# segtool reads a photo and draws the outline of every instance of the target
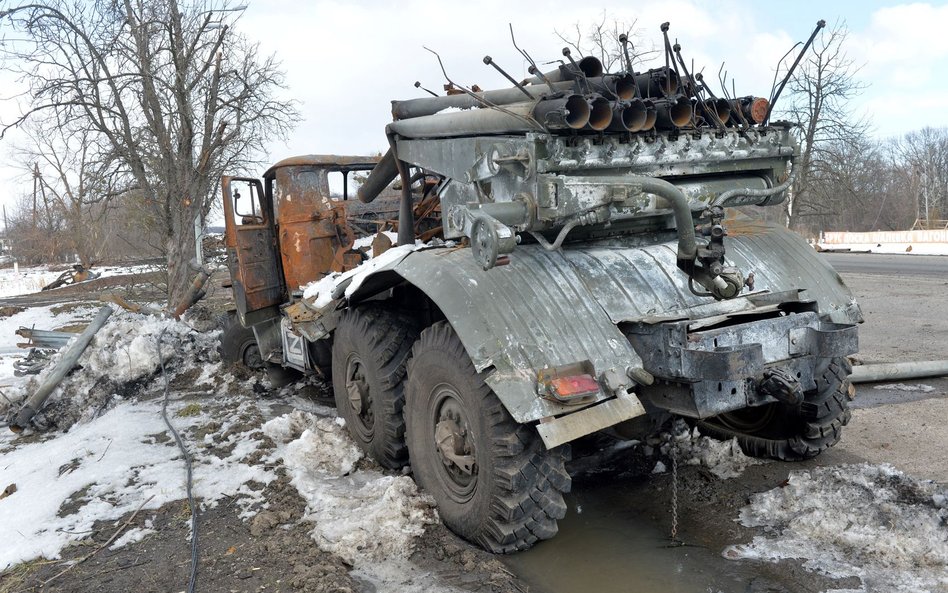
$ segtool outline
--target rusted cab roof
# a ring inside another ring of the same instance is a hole
[[[339,167],[347,167],[359,165],[373,166],[377,164],[381,158],[380,156],[325,155],[312,154],[314,155],[303,155],[286,158],[273,165],[265,172],[264,177],[273,177],[277,168],[296,166]]]

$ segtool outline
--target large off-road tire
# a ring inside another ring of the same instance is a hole
[[[843,427],[849,422],[851,415],[849,404],[854,394],[854,390],[848,378],[853,368],[845,357],[831,360],[816,379],[817,389],[805,393],[804,402],[798,406],[776,403],[741,410],[721,415],[699,423],[699,430],[712,437],[724,439],[736,438],[744,453],[750,456],[788,461],[798,461],[813,458],[839,441]]]
[[[506,553],[526,549],[539,540],[551,538],[557,533],[557,520],[564,517],[566,510],[563,494],[569,491],[571,482],[564,466],[569,450],[565,446],[546,451],[534,427],[515,422],[475,368],[455,333],[446,322],[439,322],[422,332],[409,363],[406,398],[407,439],[415,481],[435,499],[441,519],[452,531],[494,553]]]
[[[345,420],[350,436],[369,456],[385,467],[392,469],[404,467],[408,462],[408,452],[405,442],[405,421],[402,413],[404,405],[404,382],[407,360],[419,332],[410,317],[375,306],[364,306],[346,311],[336,328],[332,349],[332,383],[338,414]]]
[[[236,315],[231,314],[224,319],[220,347],[221,359],[228,363],[242,365],[253,370],[259,370],[265,368],[265,363],[262,359],[252,328],[245,328],[240,322]]]

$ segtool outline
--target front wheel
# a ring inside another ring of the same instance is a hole
[[[854,389],[848,378],[853,369],[845,357],[832,360],[818,377],[816,389],[805,393],[804,402],[798,406],[776,403],[726,413],[698,423],[700,432],[716,438],[727,439],[736,437],[744,453],[750,456],[775,459],[785,461],[799,461],[815,457],[839,441],[842,429],[849,422],[851,415],[849,403],[854,394]]]
[[[507,553],[525,549],[542,539],[552,538],[557,533],[557,520],[564,516],[567,508],[562,495],[570,490],[571,482],[564,465],[569,453],[565,446],[546,451],[534,427],[522,425],[514,421],[497,397],[485,383],[483,373],[477,373],[460,340],[446,322],[440,322],[422,332],[414,347],[409,365],[406,392],[407,439],[412,467],[417,483],[435,498],[441,519],[452,531],[494,553]]]

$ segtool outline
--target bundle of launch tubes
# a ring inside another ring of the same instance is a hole
[[[518,82],[497,66],[489,56],[484,58],[485,64],[491,65],[514,84],[511,88],[475,92],[465,90],[453,94],[392,102],[393,123],[388,126],[389,132],[408,138],[429,138],[538,131],[552,133],[639,133],[654,130],[673,130],[706,128],[747,127],[764,124],[769,114],[769,101],[761,97],[722,98],[714,95],[699,73],[691,76],[680,57],[680,46],[668,47],[681,64],[680,68],[674,62],[642,72],[634,72],[627,56],[625,72],[606,73],[599,59],[587,56],[576,62],[567,47],[562,52],[568,61],[550,72],[540,73],[535,66],[530,66],[531,78]]]

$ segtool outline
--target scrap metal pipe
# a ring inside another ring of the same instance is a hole
[[[774,187],[766,189],[742,188],[733,189],[722,193],[710,203],[712,207],[716,206],[725,207],[730,206],[729,202],[736,198],[741,197],[760,198],[751,202],[743,202],[737,205],[743,206],[748,205],[764,205],[767,199],[787,190],[793,182],[793,171],[783,183]]]
[[[749,96],[731,100],[731,110],[734,112],[740,112],[748,122],[759,124],[763,122],[769,109],[769,102],[765,98]],[[734,117],[731,123],[736,123],[739,118]]]
[[[635,74],[635,80],[641,97],[650,98],[658,98],[672,95],[676,93],[680,85],[680,78],[676,72],[666,67],[662,67],[649,70],[643,73]]]
[[[427,97],[398,101],[392,101],[392,114],[394,119],[398,120],[433,115],[446,108],[471,109],[488,105],[505,105],[523,102],[528,99],[523,91],[517,88],[500,89],[477,92],[472,95],[465,93],[435,97]],[[526,85],[523,89],[537,100],[552,93],[548,85]],[[575,84],[571,81],[553,83],[553,87],[556,92],[567,92],[572,90]]]
[[[575,80],[578,74],[570,65],[562,64],[555,70],[544,73],[542,77],[538,75],[524,80],[523,84],[545,84],[544,78],[552,83]],[[582,74],[587,78],[601,77],[605,71],[600,60],[592,56],[588,56],[581,59],[578,63],[579,68]],[[531,66],[529,70],[531,74],[536,74],[536,70]]]
[[[391,147],[383,156],[370,173],[366,180],[359,188],[357,192],[358,199],[365,204],[373,201],[395,178],[399,174],[397,163]]]
[[[730,103],[725,99],[720,98],[716,99],[710,99],[703,102],[704,109],[718,120],[707,122],[713,125],[718,125],[719,121],[722,124],[727,124],[731,116],[731,108]]]
[[[552,99],[506,105],[502,108],[488,108],[426,116],[392,122],[386,128],[392,132],[407,138],[439,138],[488,134],[522,133],[534,131],[580,129],[590,121],[590,106],[586,99],[578,95],[571,95],[562,99]],[[604,99],[606,112],[611,120],[611,109]],[[597,103],[597,117],[601,117],[601,106]]]
[[[644,193],[650,193],[665,199],[670,205],[673,211],[677,229],[678,239],[678,249],[677,256],[679,268],[685,269],[696,259],[697,250],[694,221],[688,199],[680,188],[669,182],[659,178],[645,177],[628,177],[628,183],[640,185]]]
[[[854,366],[849,380],[853,383],[867,383],[891,380],[916,379],[920,378],[948,376],[948,360],[929,361],[894,363],[888,363]]]
[[[680,128],[687,125],[691,122],[693,114],[693,109],[690,101],[684,96],[663,100],[659,100],[655,101],[656,111],[656,127],[663,129]]]
[[[620,100],[627,101],[636,97],[638,89],[634,76],[626,73],[609,74],[599,77],[588,79],[588,83],[593,90],[597,90],[606,94],[610,94]]]
[[[636,132],[643,129],[648,119],[648,112],[645,103],[639,99],[631,101],[621,101],[613,104],[613,116],[612,121],[608,128],[611,131],[619,131]]]
[[[39,388],[27,400],[18,412],[10,427],[12,431],[19,432],[26,428],[37,412],[41,409],[46,400],[77,363],[79,358],[91,342],[93,337],[103,326],[112,313],[111,307],[102,306],[92,321],[78,337],[72,346],[68,348]]]
[[[647,131],[651,130],[655,127],[657,120],[657,113],[654,102],[650,100],[643,100],[646,110],[646,119],[640,131]]]
[[[546,128],[553,129],[579,129],[589,123],[594,112],[591,105],[581,95],[570,95],[564,98],[540,100],[533,109],[533,118]]]
[[[608,128],[613,118],[613,108],[609,101],[603,97],[598,95],[591,95],[587,97],[589,109],[588,128],[597,131],[602,131]]]

